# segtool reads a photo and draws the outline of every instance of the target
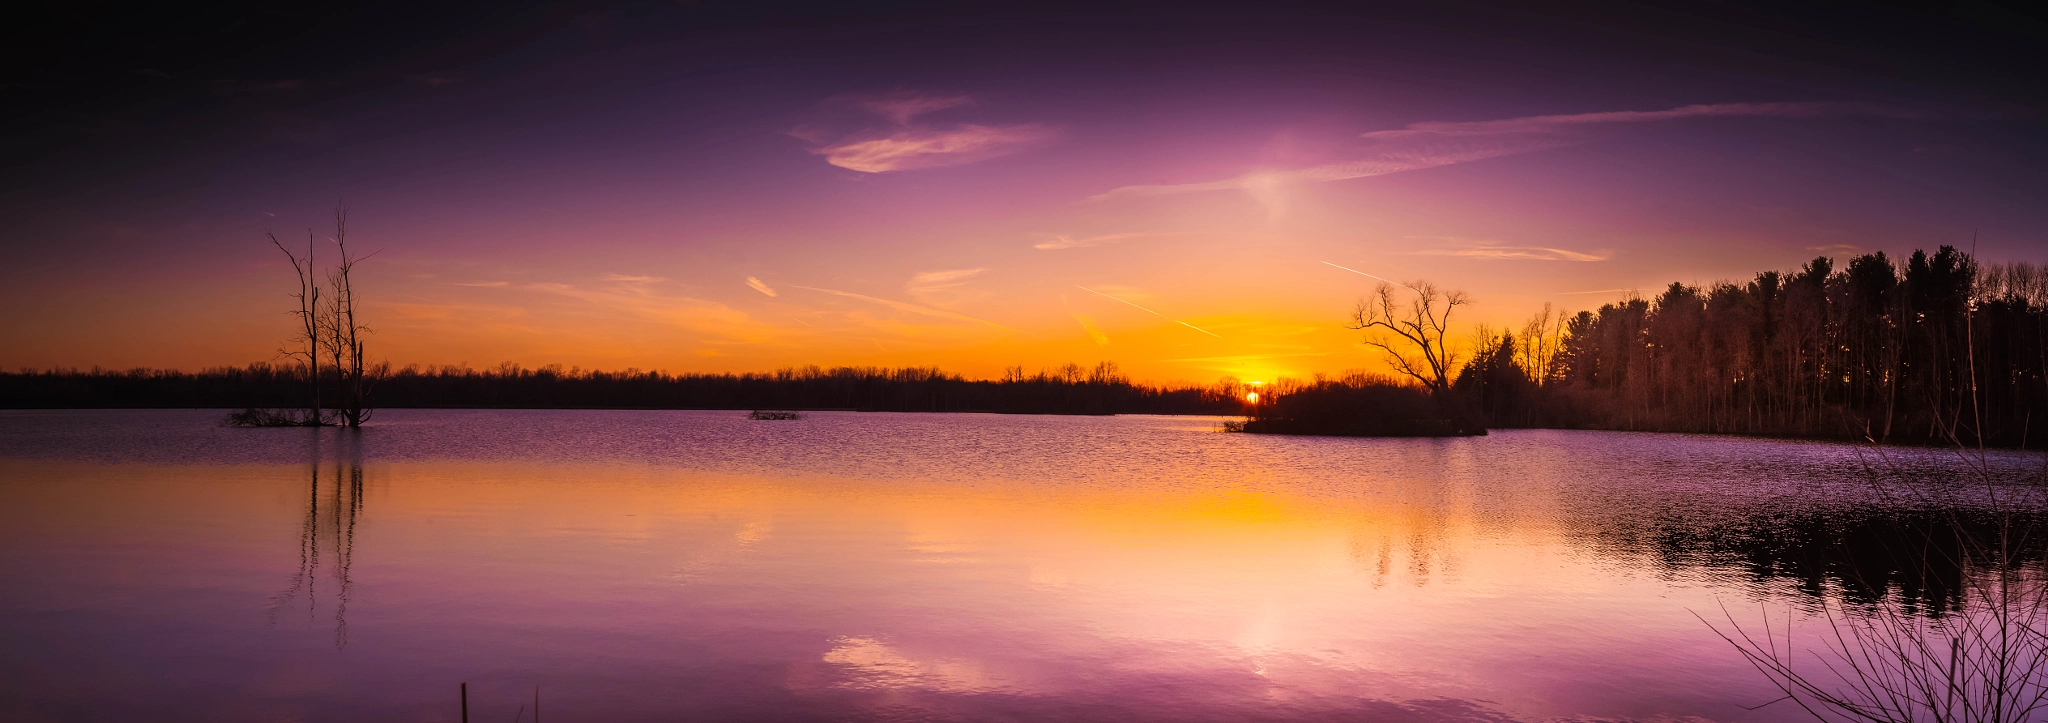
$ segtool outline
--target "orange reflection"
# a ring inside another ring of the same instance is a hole
[[[1666,710],[1693,690],[1749,690],[1758,681],[1686,609],[1711,609],[1714,589],[1643,575],[1577,547],[1540,500],[1480,515],[1473,489],[1421,480],[1388,480],[1367,494],[1310,498],[1260,488],[1255,477],[1230,485],[1188,485],[1173,479],[1122,486],[1049,486],[1003,479],[957,482],[720,475],[627,464],[385,463],[367,466],[350,574],[361,593],[349,605],[349,654],[404,672],[442,654],[516,658],[524,669],[549,670],[561,655],[603,657],[614,671],[665,670],[706,635],[740,636],[726,655],[784,661],[777,685],[802,696],[873,691],[925,695],[997,694],[1047,699],[1115,699],[1138,681],[1170,676],[1238,695],[1310,700],[1476,698],[1518,716],[1639,716]],[[132,587],[180,589],[202,556],[208,575],[255,618],[302,561],[292,542],[305,513],[304,468],[256,466],[219,468],[6,463],[9,478],[76,481],[12,492],[1,516],[18,551],[90,539],[98,549],[127,549],[131,559],[112,561],[74,554],[50,560],[81,580],[114,568]],[[342,612],[327,604],[305,627],[328,637]],[[206,645],[233,648],[236,633],[211,631]],[[1613,700],[1608,690],[1665,691]]]

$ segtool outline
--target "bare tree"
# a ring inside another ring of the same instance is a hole
[[[308,230],[308,247],[303,258],[284,245],[272,232],[265,236],[289,258],[300,285],[293,297],[299,305],[293,313],[299,322],[297,333],[280,352],[283,356],[303,362],[310,399],[304,414],[285,410],[249,409],[230,415],[226,423],[236,426],[319,426],[333,422],[359,428],[373,412],[368,402],[371,386],[388,369],[388,365],[367,363],[362,336],[371,331],[358,317],[359,299],[353,288],[353,269],[364,257],[356,257],[347,247],[347,209],[336,207],[334,240],[341,260],[327,272],[325,288],[321,282],[317,260],[318,237]],[[334,396],[324,398],[323,391],[332,383]],[[328,361],[323,370],[322,357]]]
[[[1533,382],[1541,385],[1548,384],[1555,376],[1555,360],[1563,342],[1562,333],[1565,319],[1570,315],[1561,310],[1554,311],[1552,305],[1546,302],[1541,310],[1524,324],[1520,338],[1520,347],[1517,351],[1518,360]]]
[[[1349,329],[1371,331],[1364,343],[1381,350],[1395,371],[1420,381],[1435,396],[1447,395],[1457,358],[1448,341],[1448,331],[1455,308],[1470,303],[1463,291],[1441,291],[1430,282],[1417,280],[1402,285],[1416,296],[1407,303],[1397,303],[1395,286],[1383,282],[1376,287],[1371,296],[1358,302]]]
[[[352,255],[346,246],[346,207],[337,207],[335,214],[335,234],[340,260],[330,272],[328,280],[332,299],[325,310],[325,344],[331,356],[337,379],[337,408],[342,423],[352,428],[359,427],[368,420],[373,411],[369,404],[369,393],[378,375],[378,369],[366,364],[362,335],[372,330],[360,322],[357,315],[359,298],[352,289],[352,268],[362,259]]]
[[[298,276],[299,290],[292,296],[298,303],[298,309],[294,313],[300,323],[298,335],[288,340],[286,347],[280,350],[281,354],[289,358],[302,360],[306,367],[310,401],[306,418],[298,421],[310,426],[316,426],[323,423],[323,408],[321,397],[320,349],[322,345],[321,326],[321,289],[316,275],[315,258],[315,239],[309,229],[307,253],[303,259],[284,246],[274,233],[266,232],[266,236],[278,249],[286,254]]]

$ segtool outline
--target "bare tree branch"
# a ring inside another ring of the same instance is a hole
[[[308,247],[305,257],[301,259],[288,248],[271,232],[266,232],[266,237],[287,256],[298,278],[299,290],[292,296],[299,304],[294,314],[300,322],[300,334],[286,343],[303,342],[303,348],[284,347],[280,353],[290,358],[301,359],[305,365],[310,398],[307,417],[303,422],[309,425],[320,425],[323,419],[323,407],[320,392],[320,378],[319,352],[321,344],[319,309],[321,305],[321,289],[315,274],[315,249],[313,236],[309,229]]]
[[[1434,394],[1440,396],[1448,393],[1451,373],[1458,361],[1457,354],[1449,345],[1449,329],[1455,308],[1471,303],[1463,291],[1441,291],[1428,281],[1414,281],[1402,285],[1416,296],[1405,304],[1396,301],[1396,287],[1384,282],[1376,286],[1371,296],[1358,302],[1349,328],[1370,332],[1364,343],[1382,351],[1387,361],[1397,372],[1415,379]]]

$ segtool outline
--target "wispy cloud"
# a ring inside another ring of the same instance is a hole
[[[509,281],[486,281],[480,282],[453,283],[454,286],[465,287],[504,287],[509,285]]]
[[[970,95],[937,95],[905,90],[898,90],[878,96],[861,99],[858,104],[866,110],[900,125],[906,124],[918,116],[946,109],[971,105],[975,102]]]
[[[1849,244],[1833,244],[1821,246],[1806,247],[1806,250],[1815,251],[1826,253],[1853,253],[1862,249],[1857,246]]]
[[[594,306],[623,312],[651,321],[671,325],[708,336],[715,343],[733,343],[754,344],[781,340],[785,334],[780,329],[751,319],[747,314],[717,302],[687,297],[659,296],[634,287],[627,287],[623,290],[593,290],[562,283],[546,282],[522,285],[524,289],[581,301]],[[630,279],[656,279],[652,277],[626,277]]]
[[[775,290],[757,278],[753,277],[747,277],[746,282],[749,287],[757,291],[770,297],[775,297],[778,295]]]
[[[1498,120],[1458,122],[1430,121],[1411,124],[1400,130],[1376,131],[1362,134],[1367,139],[1392,140],[1425,135],[1488,135],[1556,132],[1567,127],[1596,124],[1652,122],[1702,117],[1760,117],[1805,118],[1826,116],[1857,115],[1902,118],[1922,118],[1922,112],[1863,103],[1807,102],[1777,102],[1773,103],[1743,103],[1697,104],[1656,111],[1620,111],[1530,116]]]
[[[1575,261],[1582,262],[1605,261],[1611,257],[1610,253],[1588,254],[1555,248],[1516,246],[1500,246],[1496,247],[1480,247],[1464,249],[1443,249],[1413,252],[1420,255],[1440,255],[1490,259],[1561,261]]]
[[[604,281],[612,282],[635,283],[647,283],[665,281],[668,279],[659,277],[640,275],[627,275],[614,273],[610,273],[599,278]]]
[[[1406,253],[1417,255],[1429,255],[1501,260],[1526,260],[1587,262],[1604,261],[1612,257],[1612,253],[1604,250],[1591,253],[1549,247],[1510,245],[1498,241],[1466,239],[1451,237],[1435,237],[1435,240],[1451,243],[1452,247],[1411,250]]]
[[[1041,250],[1053,250],[1099,246],[1133,239],[1165,236],[1173,234],[1159,233],[1119,233],[1086,237],[1076,237],[1064,234],[1054,234],[1048,239],[1034,245],[1033,248]]]
[[[1106,333],[1101,330],[1094,319],[1074,312],[1071,316],[1080,324],[1086,334],[1098,347],[1105,347],[1109,345],[1110,341]]]
[[[1414,123],[1400,129],[1367,132],[1360,136],[1369,143],[1364,156],[1356,160],[1299,169],[1248,174],[1235,178],[1193,183],[1124,186],[1088,198],[1092,201],[1234,189],[1253,191],[1287,181],[1333,181],[1377,176],[1464,163],[1555,148],[1585,141],[1576,131],[1598,125],[1657,122],[1706,117],[1754,117],[1805,118],[1854,115],[1905,118],[1924,117],[1913,111],[1860,103],[1790,102],[1701,104],[1654,111],[1621,111],[1533,116],[1483,121],[1429,121]]]
[[[906,291],[912,296],[927,304],[943,306],[962,300],[962,293],[970,280],[986,271],[985,266],[976,268],[929,271],[916,274],[906,285]]]
[[[798,288],[876,303],[900,311],[938,318],[974,323],[1007,330],[1010,328],[994,322],[940,309],[932,308],[850,292],[804,286],[795,286]]]
[[[1390,280],[1373,274],[1328,262],[1322,261],[1323,264],[1345,271],[1379,280],[1383,282],[1394,283]]]
[[[960,165],[1015,153],[1057,137],[1058,131],[1050,126],[1031,124],[996,126],[967,124],[948,129],[909,129],[880,138],[845,141],[814,150],[833,165],[866,173],[876,173]]]
[[[1140,310],[1168,320],[1207,335],[1218,338],[1223,338],[1207,330],[1184,321],[1170,317],[1156,311],[1110,294],[1085,287],[1077,287],[1085,291],[1114,300]]]
[[[1156,298],[1155,295],[1130,286],[1109,284],[1099,284],[1090,290],[1103,294],[1112,295],[1120,300],[1150,300]]]
[[[987,270],[984,266],[979,268],[944,270],[925,272],[919,273],[913,276],[911,283],[913,287],[927,287],[945,285],[956,285]]]
[[[941,126],[917,122],[920,117],[939,111],[976,105],[973,96],[899,90],[876,96],[838,96],[824,102],[824,116],[791,130],[789,134],[814,144],[810,152],[823,156],[832,165],[865,173],[880,173],[960,165],[1011,154],[1057,139],[1060,129],[1037,123],[996,124],[972,123]]]

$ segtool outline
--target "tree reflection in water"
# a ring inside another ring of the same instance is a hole
[[[2048,638],[2041,632],[2048,621],[2048,575],[2044,575],[2040,529],[2044,485],[2042,472],[2010,476],[1994,472],[1981,453],[1956,455],[1972,485],[1887,485],[1874,474],[1878,496],[1942,511],[1936,515],[1914,511],[1888,518],[1875,525],[1823,526],[1817,538],[1846,553],[1840,563],[1811,565],[1804,588],[1823,588],[1833,566],[1841,600],[1831,605],[1825,594],[1816,597],[1820,620],[1817,644],[1801,642],[1791,615],[1746,625],[1723,606],[1724,623],[1708,623],[1796,706],[1818,719],[1883,723],[1930,721],[2001,723],[2037,720],[2036,712],[2048,709]],[[1779,523],[1775,528],[1814,538],[1813,526]],[[1897,465],[1890,465],[1891,477],[1910,479]]]
[[[306,609],[308,626],[317,621],[322,603],[318,583],[323,574],[334,582],[332,605],[336,648],[347,646],[347,614],[351,584],[350,574],[357,522],[362,513],[364,498],[364,475],[358,430],[334,430],[342,436],[342,451],[331,460],[323,459],[320,436],[324,430],[308,430],[313,435],[306,469],[307,489],[299,539],[299,565],[286,589],[274,596],[270,616],[275,626],[279,613],[302,602]]]
[[[2037,510],[1998,515],[1987,511],[1863,508],[1851,510],[1761,511],[1732,520],[1703,525],[1671,524],[1658,528],[1652,549],[1667,570],[1691,568],[1739,572],[1758,585],[1787,582],[1815,602],[1834,594],[1852,608],[1867,608],[1892,600],[1907,614],[1939,617],[1960,608],[1966,589],[1965,574],[1980,574],[1991,567],[2039,568],[2048,557],[2048,538],[2021,535],[2006,556],[1992,555],[1963,541],[1997,539],[2000,524],[2016,524],[2035,530],[2048,516]]]

